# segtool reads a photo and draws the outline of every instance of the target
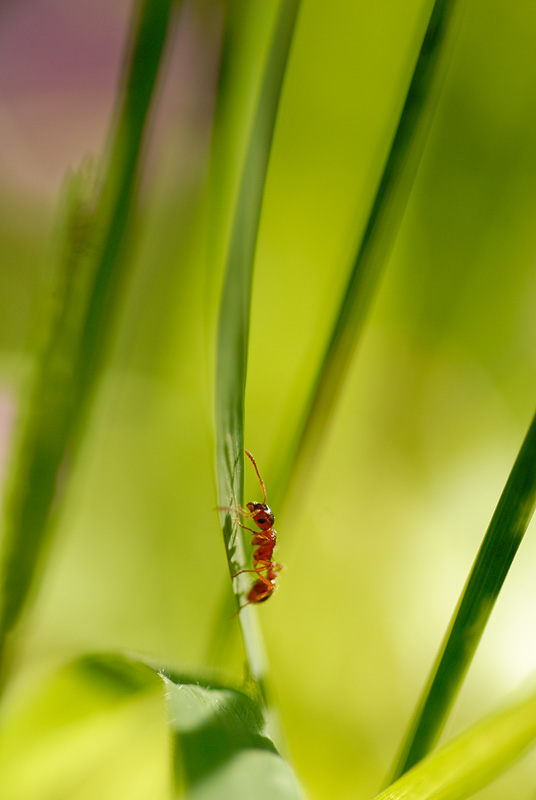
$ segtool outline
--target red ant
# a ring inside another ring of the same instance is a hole
[[[243,569],[234,574],[233,578],[240,574],[252,572],[258,576],[247,596],[247,602],[238,609],[237,613],[247,605],[263,602],[274,593],[277,574],[283,567],[279,563],[273,563],[272,558],[277,539],[277,534],[273,527],[275,519],[273,513],[266,502],[266,490],[253,456],[249,451],[245,450],[245,453],[251,461],[258,477],[263,494],[263,503],[253,502],[247,503],[247,511],[239,505],[237,510],[230,507],[219,507],[219,510],[236,511],[242,517],[252,519],[260,531],[256,531],[242,524],[237,517],[237,523],[240,527],[254,534],[251,543],[256,548],[253,553],[253,569]]]

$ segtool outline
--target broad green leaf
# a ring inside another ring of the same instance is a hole
[[[302,491],[330,421],[355,350],[369,307],[394,243],[421,158],[452,47],[453,37],[452,31],[457,0],[435,0],[429,21],[393,139],[364,231],[359,240],[347,283],[303,414],[287,453],[284,473],[292,475],[292,480],[282,478],[281,485],[287,487],[286,506],[291,507]]]
[[[470,664],[497,598],[533,514],[536,503],[536,417],[534,417],[496,508],[452,620],[408,733],[394,773],[396,778],[431,750],[438,738]]]
[[[252,275],[262,200],[272,141],[283,82],[299,6],[299,0],[283,0],[279,9],[246,152],[227,256],[220,308],[217,348],[216,393],[217,472],[220,506],[235,508],[243,501],[244,402],[248,349]],[[265,671],[263,649],[260,633],[250,609],[239,616],[251,674],[261,682]],[[233,513],[223,512],[222,526],[231,575],[246,566],[245,550]],[[235,579],[236,594],[249,583],[243,575]],[[228,41],[223,49],[232,45]]]
[[[136,7],[132,38],[125,61],[124,83],[120,93],[109,162],[102,180],[101,197],[91,196],[86,187],[76,193],[69,210],[58,312],[51,326],[48,344],[37,371],[6,508],[6,526],[0,565],[0,671],[6,671],[6,639],[16,624],[33,584],[59,497],[108,353],[128,266],[125,256],[132,225],[146,124],[170,24],[173,0],[146,0]]]
[[[246,694],[233,688],[210,688],[192,684],[177,684],[166,678],[166,693],[170,712],[173,741],[173,756],[177,797],[186,797],[190,800],[292,800],[303,796],[291,768],[279,754],[267,733],[261,705]]]
[[[447,744],[434,754],[426,757],[387,789],[377,796],[375,800],[463,800],[471,796],[501,773],[536,740],[536,693],[526,699],[516,703],[477,724]]]
[[[303,796],[291,767],[278,753],[268,733],[260,695],[251,696],[211,676],[179,674],[112,653],[82,656],[10,698],[4,709],[0,724],[0,796],[25,800],[88,800],[92,797],[131,800],[169,798],[170,785],[175,786],[174,796],[197,800],[250,798],[278,800],[296,800]],[[169,758],[168,738],[171,733],[173,760]]]

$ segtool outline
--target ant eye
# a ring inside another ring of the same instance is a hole
[[[258,523],[263,524],[266,522],[266,519],[262,518],[259,518],[257,521]]]

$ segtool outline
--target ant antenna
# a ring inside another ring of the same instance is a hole
[[[261,477],[254,458],[252,454],[248,450],[244,450],[245,454],[249,457],[253,465],[260,483],[263,494],[264,504],[266,504],[266,492],[264,483]]]

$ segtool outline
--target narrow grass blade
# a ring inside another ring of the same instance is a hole
[[[80,195],[73,204],[73,212],[68,230],[61,296],[57,316],[51,328],[48,346],[37,372],[6,511],[6,525],[0,568],[0,669],[5,669],[5,641],[16,624],[33,584],[51,520],[68,467],[66,455],[72,456],[106,356],[126,275],[125,251],[136,198],[142,148],[147,119],[169,26],[173,0],[144,0],[137,8],[108,168],[102,182],[103,188],[99,198]]]
[[[364,320],[399,228],[431,123],[437,98],[452,47],[447,45],[452,39],[451,31],[457,0],[436,0],[434,5],[408,90],[398,124],[363,235],[358,246],[347,284],[300,425],[289,449],[283,473],[288,474],[293,470],[292,481],[281,479],[281,485],[288,488],[286,506],[292,507],[295,497],[300,495],[325,433],[356,347]]]
[[[243,692],[230,688],[205,688],[197,684],[175,683],[164,677],[171,720],[176,797],[187,797],[191,800],[257,800],[297,800],[303,796],[291,768],[278,753],[272,741],[267,735],[262,706]]]
[[[536,503],[536,415],[531,424],[496,508],[452,620],[406,738],[394,772],[394,778],[402,774],[432,749],[438,738],[470,664],[498,595],[533,514]]]
[[[375,800],[463,800],[471,796],[501,773],[527,749],[536,740],[536,693],[521,702],[516,703],[480,722],[422,761],[384,791],[377,796]]]
[[[217,468],[220,506],[235,507],[242,502],[243,482],[244,418],[244,402],[248,346],[252,274],[263,193],[279,102],[299,6],[299,0],[283,0],[276,23],[254,117],[251,134],[246,152],[226,263],[220,310],[217,349],[216,396]],[[250,609],[239,616],[251,675],[262,683],[265,662],[260,634]],[[231,575],[246,566],[243,542],[232,514],[224,513],[222,525]],[[237,598],[241,587],[247,584],[243,575],[235,583]]]
[[[74,381],[79,407],[86,404],[109,346],[110,333],[114,324],[114,314],[122,292],[126,275],[126,250],[131,234],[149,112],[157,89],[157,81],[172,21],[172,12],[181,6],[173,0],[142,0],[139,6],[118,114],[118,119],[112,143],[110,162],[103,184],[103,190],[99,205],[99,224],[102,228],[102,243],[97,254],[95,275],[82,331]]]

